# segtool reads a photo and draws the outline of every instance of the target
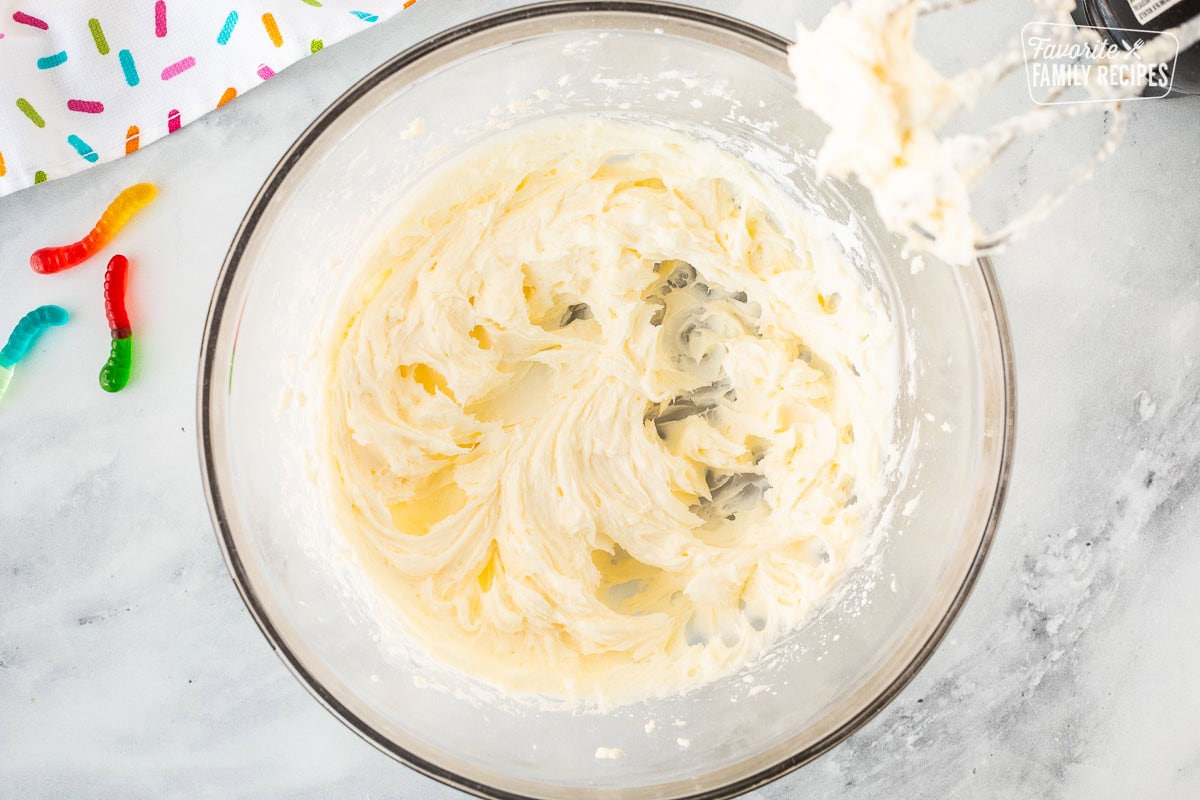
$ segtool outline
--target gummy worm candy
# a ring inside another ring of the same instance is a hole
[[[16,364],[23,359],[44,330],[51,326],[61,326],[68,321],[68,313],[60,307],[52,305],[44,305],[25,315],[18,323],[12,332],[6,344],[0,351],[0,398],[2,398],[11,380]]]
[[[109,261],[104,282],[104,295],[106,312],[112,339],[110,355],[99,375],[100,386],[107,392],[118,392],[126,386],[129,380],[132,363],[132,333],[125,302],[125,295],[129,262],[124,255],[117,254]]]
[[[30,256],[30,264],[34,271],[43,274],[55,273],[80,264],[102,249],[131,218],[134,214],[152,201],[156,195],[156,187],[150,183],[141,183],[128,188],[121,192],[107,208],[93,229],[80,241],[67,245],[39,249]]]

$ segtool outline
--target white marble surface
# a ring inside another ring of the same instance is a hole
[[[137,156],[0,200],[0,316],[9,321],[40,302],[61,302],[76,315],[19,373],[0,414],[0,798],[417,798],[458,796],[382,756],[326,713],[279,663],[245,611],[223,565],[202,498],[195,443],[195,368],[209,292],[239,219],[275,160],[315,114],[366,70],[421,37],[499,5],[475,0],[424,0],[398,18],[301,64]],[[1200,596],[1200,267],[1200,148],[1196,144],[1200,98],[1141,103],[1134,112],[1127,144],[1093,184],[997,264],[1012,320],[1019,375],[1019,433],[1013,486],[996,545],[974,595],[941,649],[895,703],[830,755],[758,793],[756,797],[1200,797],[1200,643],[1195,622]],[[107,352],[97,267],[46,278],[30,273],[25,258],[36,247],[67,237],[119,187],[145,178],[162,184],[152,223],[129,231],[126,246],[141,255],[132,304],[141,327],[139,371],[127,392],[112,398],[97,390],[95,375]],[[711,0],[704,4],[787,33],[799,0]],[[1007,4],[987,24],[962,27],[962,36],[1009,37],[1027,18],[1027,11]],[[1067,159],[1082,146],[1062,136],[1045,141],[1038,163]],[[1038,168],[1021,163],[1007,196],[1030,191]]]

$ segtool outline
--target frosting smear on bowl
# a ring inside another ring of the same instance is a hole
[[[333,525],[346,538],[404,635],[437,659],[510,692],[610,703],[680,692],[728,673],[800,624],[855,560],[873,524],[884,485],[884,457],[891,439],[898,367],[895,328],[879,295],[850,268],[827,233],[791,198],[720,147],[665,129],[576,116],[524,126],[492,138],[429,174],[392,218],[395,224],[340,304],[320,362],[319,476]]]

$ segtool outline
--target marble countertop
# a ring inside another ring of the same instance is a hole
[[[320,110],[374,65],[427,35],[504,4],[475,0],[426,0],[393,20],[287,70],[257,90],[128,159],[0,199],[0,309],[7,318],[43,302],[75,303],[81,323],[56,332],[53,352],[22,366],[0,416],[0,798],[423,798],[460,796],[379,754],[316,704],[271,651],[235,592],[211,529],[200,483],[195,442],[195,370],[209,295],[229,241],[257,188],[288,145]],[[1200,797],[1200,639],[1195,632],[1200,590],[1200,246],[1199,97],[1134,104],[1127,142],[1092,182],[1034,234],[996,260],[1011,319],[1018,367],[1019,429],[1012,487],[996,543],[977,588],[945,643],[892,705],[833,752],[752,797]],[[130,231],[130,245],[156,266],[138,275],[141,319],[140,370],[128,391],[114,398],[97,391],[94,376],[107,351],[102,311],[94,307],[103,270],[78,270],[47,281],[26,268],[27,253],[74,230],[81,210],[102,207],[115,187],[147,178],[163,185],[155,224]],[[1088,138],[1081,128],[1046,137],[1035,158],[1018,159],[989,203],[1000,211],[1082,152]],[[701,4],[788,34],[800,0],[711,0]],[[1029,10],[1005,3],[986,34],[1015,37]]]

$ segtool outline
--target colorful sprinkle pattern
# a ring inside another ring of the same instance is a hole
[[[72,134],[67,137],[68,144],[70,144],[80,156],[90,163],[96,163],[99,159],[98,154],[84,141],[76,135]]]
[[[52,55],[40,58],[36,61],[38,69],[45,70],[54,68],[67,62],[68,58],[66,51],[61,51]]]
[[[279,28],[273,14],[269,13],[262,14],[262,21],[265,29],[273,45],[277,48],[282,47],[283,43],[283,39]]]
[[[98,52],[101,55],[106,55],[111,51],[101,25],[98,19],[93,18],[88,20],[88,25]]]
[[[169,80],[190,69],[196,65],[195,57],[189,56],[164,68],[161,74],[162,81]]]
[[[35,125],[39,128],[44,128],[46,124],[44,120],[32,105],[24,98],[18,98],[16,104],[19,110]]]
[[[228,43],[239,18],[238,11],[230,11],[217,37],[217,44],[224,46]]]
[[[302,0],[291,6],[276,3],[270,12],[232,0],[210,2],[94,0],[83,14],[76,5],[55,0],[17,0],[18,9],[0,19],[0,75],[22,76],[22,80],[0,81],[0,195],[80,171],[93,164],[128,155],[242,94],[300,58],[310,55],[412,5],[417,0]],[[247,13],[263,26],[238,26]],[[145,75],[158,75],[162,80],[142,81]]]
[[[48,23],[43,20],[20,11],[16,11],[11,18],[17,23],[40,29],[44,31],[49,29]]]
[[[104,107],[102,103],[97,101],[92,101],[73,99],[67,101],[67,106],[69,110],[83,113],[98,114],[104,112]]]
[[[132,54],[129,50],[121,50],[118,55],[127,85],[131,87],[139,85],[140,80],[139,75]]]
[[[157,0],[155,4],[155,34],[157,38],[165,38],[167,34],[167,13],[165,0]]]

